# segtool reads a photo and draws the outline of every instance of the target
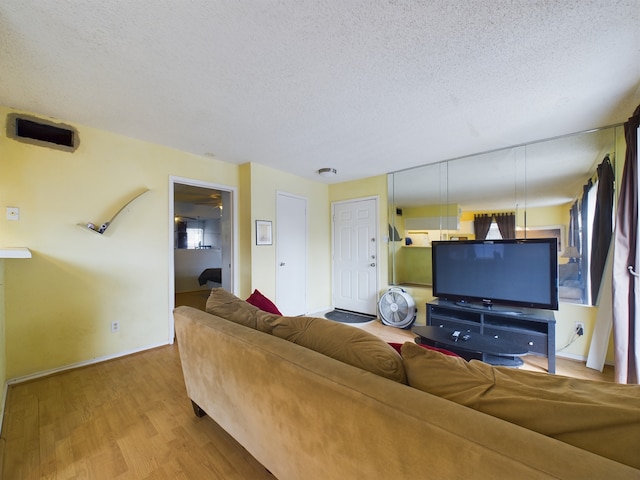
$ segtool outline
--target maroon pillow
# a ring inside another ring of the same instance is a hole
[[[283,315],[282,314],[273,302],[263,295],[259,290],[255,289],[254,291],[246,301],[250,304],[254,306],[263,311],[279,315]]]
[[[423,348],[430,350],[436,351],[450,356],[459,357],[459,355],[451,351],[444,349],[424,344],[416,344]],[[389,345],[395,349],[399,354],[401,354],[401,350],[402,344],[400,343],[393,343],[389,342]]]

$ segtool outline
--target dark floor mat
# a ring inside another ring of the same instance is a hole
[[[326,313],[325,318],[342,323],[363,323],[372,321],[377,317],[348,311],[336,309]]]

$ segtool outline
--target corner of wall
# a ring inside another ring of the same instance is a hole
[[[251,287],[251,276],[252,254],[251,241],[252,225],[251,214],[252,210],[251,203],[252,201],[251,182],[252,163],[246,163],[239,166],[238,212],[238,233],[240,241],[238,243],[238,272],[237,270],[239,290],[238,296],[245,298],[249,296]]]

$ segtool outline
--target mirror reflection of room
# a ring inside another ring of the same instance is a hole
[[[178,294],[187,292],[208,291],[212,288],[224,286],[229,287],[228,272],[221,267],[230,253],[230,230],[228,214],[229,192],[189,185],[175,184],[174,189],[174,249],[175,290]]]
[[[622,174],[616,163],[624,160],[624,143],[622,127],[617,126],[595,130],[435,163],[389,175],[389,276],[391,284],[430,287],[432,283],[431,242],[435,240],[458,240],[556,237],[558,244],[558,281],[560,302],[594,305],[597,300],[614,224],[616,178]]]

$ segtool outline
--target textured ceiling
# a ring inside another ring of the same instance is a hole
[[[0,7],[0,104],[133,137],[233,163],[254,162],[324,182],[314,171],[327,166],[339,169],[335,181],[345,181],[625,121],[640,101],[640,0],[393,1],[349,0],[102,0],[1,0]]]

